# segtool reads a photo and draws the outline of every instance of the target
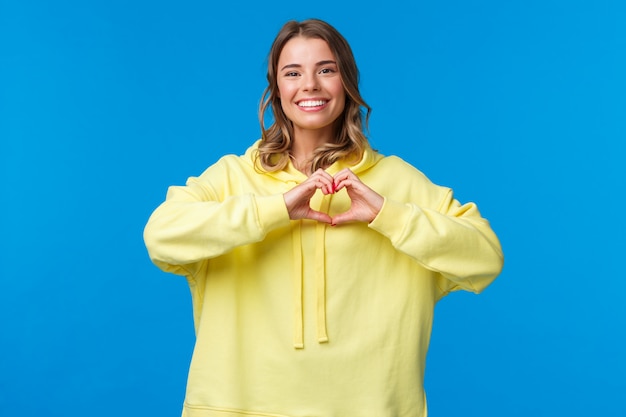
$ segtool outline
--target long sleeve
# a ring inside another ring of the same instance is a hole
[[[239,246],[263,240],[269,231],[281,226],[290,224],[282,193],[261,196],[251,192],[222,197],[210,184],[206,177],[214,178],[217,184],[227,183],[229,177],[228,173],[216,168],[208,171],[199,178],[190,178],[185,186],[174,186],[169,188],[166,199],[151,215],[144,230],[144,240],[150,257],[155,264],[165,271],[181,274],[191,274],[199,261],[219,256]]]
[[[501,271],[503,266],[503,255],[499,241],[486,219],[482,218],[475,204],[471,203],[463,205],[453,198],[452,191],[448,189],[438,209],[423,208],[413,203],[404,203],[387,199],[377,217],[370,223],[370,227],[389,238],[396,249],[412,257],[426,268],[439,273],[459,289],[463,289],[478,293],[490,284]]]

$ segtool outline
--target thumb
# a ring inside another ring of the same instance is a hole
[[[307,214],[306,218],[312,220],[313,220],[324,223],[332,224],[332,220],[330,216],[327,214],[322,212],[316,211],[311,209]]]
[[[330,225],[334,226],[346,223],[354,220],[354,219],[350,211],[346,211],[348,212],[341,213],[331,218],[331,220]]]

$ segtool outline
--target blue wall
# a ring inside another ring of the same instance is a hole
[[[352,44],[362,74],[362,92],[373,109],[370,128],[373,145],[385,154],[397,154],[417,166],[435,182],[454,188],[460,201],[475,201],[500,236],[506,255],[505,271],[481,296],[456,292],[438,305],[426,379],[431,416],[624,416],[626,313],[623,300],[626,276],[618,264],[626,247],[624,214],[626,114],[626,7],[622,1],[520,1],[294,2],[235,2],[219,5],[201,1],[51,1],[7,0],[0,2],[0,176],[0,416],[179,416],[193,340],[190,298],[184,279],[163,273],[150,263],[143,245],[142,229],[151,211],[164,199],[167,187],[199,173],[224,153],[241,153],[259,134],[256,111],[265,82],[265,57],[274,36],[287,18],[321,17],[336,26]]]

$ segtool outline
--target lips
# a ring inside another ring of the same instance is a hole
[[[297,104],[299,107],[306,108],[314,108],[324,106],[327,102],[328,104],[328,100],[321,100],[315,99],[317,100],[303,100],[298,102]]]

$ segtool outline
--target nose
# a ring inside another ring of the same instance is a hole
[[[315,73],[311,73],[313,74],[308,74],[303,76],[302,87],[303,91],[315,91],[319,90],[319,81]]]

